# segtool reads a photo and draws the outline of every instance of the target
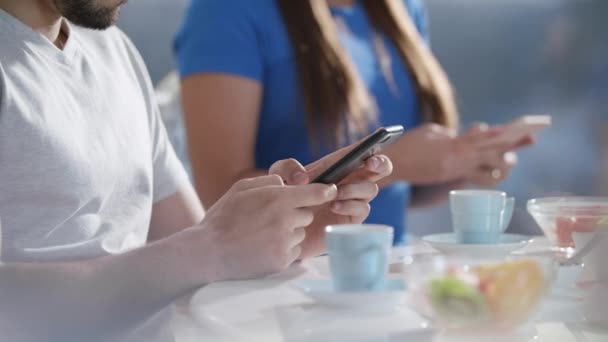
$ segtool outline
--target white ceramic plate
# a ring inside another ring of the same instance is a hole
[[[444,234],[438,234],[428,235],[422,238],[423,241],[438,251],[445,254],[452,255],[477,256],[484,257],[484,256],[493,257],[505,255],[522,248],[534,240],[531,236],[512,234],[503,234],[498,244],[463,244],[458,242],[454,233],[446,233]]]
[[[395,310],[402,304],[407,293],[405,283],[400,279],[390,279],[387,283],[387,288],[385,291],[367,292],[341,292],[334,290],[331,279],[300,279],[292,283],[294,287],[318,304],[338,309],[344,309],[369,312],[390,312]]]

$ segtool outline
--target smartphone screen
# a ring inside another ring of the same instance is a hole
[[[349,174],[362,165],[366,159],[378,153],[383,147],[391,144],[400,138],[404,131],[403,126],[397,125],[393,126],[383,127],[378,129],[364,140],[346,155],[331,166],[312,181],[313,183],[336,184],[345,178]]]

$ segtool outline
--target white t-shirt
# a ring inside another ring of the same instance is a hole
[[[70,31],[68,43],[62,52],[47,39],[0,9],[0,217],[2,221],[1,260],[5,262],[69,261],[86,259],[124,252],[146,244],[153,204],[175,193],[190,181],[169,142],[153,96],[153,89],[143,61],[128,38],[116,27],[101,32],[73,26],[64,21],[64,27]],[[148,336],[131,341],[158,341]],[[147,325],[159,329],[156,321]],[[142,328],[139,336],[146,336]]]

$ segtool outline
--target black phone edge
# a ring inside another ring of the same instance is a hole
[[[327,180],[335,173],[345,165],[347,165],[361,156],[361,154],[373,147],[375,145],[382,142],[385,138],[389,137],[393,134],[404,132],[404,127],[400,125],[394,125],[379,128],[356,147],[318,176],[311,183],[317,183],[330,184],[335,182]]]

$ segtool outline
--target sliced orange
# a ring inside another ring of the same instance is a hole
[[[479,276],[486,299],[491,311],[499,324],[508,326],[517,324],[523,320],[527,319],[531,310],[535,308],[542,295],[545,290],[545,285],[543,272],[540,266],[534,260],[518,260],[494,265],[480,266],[475,269],[475,273]]]

